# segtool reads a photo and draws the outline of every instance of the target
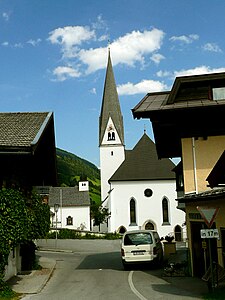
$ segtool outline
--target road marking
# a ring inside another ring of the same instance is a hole
[[[138,291],[135,287],[133,283],[132,278],[134,271],[130,271],[128,277],[128,281],[130,288],[135,295],[140,299],[143,300],[147,300],[142,294],[138,292]]]

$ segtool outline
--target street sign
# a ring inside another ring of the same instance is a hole
[[[216,217],[217,214],[219,210],[219,208],[207,207],[203,207],[197,206],[197,208],[205,222],[209,228],[212,226],[213,222]]]
[[[219,234],[218,229],[201,229],[200,234],[201,232],[201,238],[219,238]]]

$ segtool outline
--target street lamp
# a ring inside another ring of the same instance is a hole
[[[56,215],[56,236],[55,245],[57,248],[57,221],[58,223],[57,215],[59,208],[59,204],[54,204],[54,211]]]

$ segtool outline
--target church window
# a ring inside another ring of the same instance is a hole
[[[111,151],[111,155],[112,157],[114,153],[112,152],[114,151]]]
[[[182,230],[180,226],[178,225],[176,225],[175,228],[175,241],[182,241]]]
[[[73,225],[73,218],[70,216],[68,216],[66,220],[67,220],[67,225]]]
[[[136,204],[134,199],[131,199],[130,202],[130,221],[131,225],[136,225]]]
[[[115,132],[112,132],[111,135],[111,140],[115,140]]]
[[[108,132],[108,141],[112,140],[111,139],[111,132]]]
[[[154,229],[154,224],[152,222],[148,222],[145,226],[145,230],[154,230],[155,228]]]
[[[162,201],[162,205],[163,221],[163,225],[169,225],[169,215],[168,206],[168,202],[167,198],[164,197]]]
[[[145,188],[144,195],[147,197],[151,197],[153,193],[153,191],[151,189],[147,188],[146,190]]]

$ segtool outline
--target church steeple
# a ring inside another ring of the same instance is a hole
[[[109,182],[108,182],[110,178],[125,159],[124,133],[123,120],[118,96],[114,76],[110,54],[109,50],[108,57],[108,62],[106,72],[103,95],[101,111],[99,121],[99,138],[100,158],[101,180],[101,199],[105,206],[109,206],[108,199],[110,188]]]
[[[109,49],[108,56],[108,62],[107,66],[106,73],[104,88],[102,104],[99,122],[99,145],[102,145],[104,136],[109,125],[109,120],[111,120],[120,140],[120,144],[124,145],[124,134],[123,119],[119,102],[114,75],[112,65],[110,54],[110,50]]]

